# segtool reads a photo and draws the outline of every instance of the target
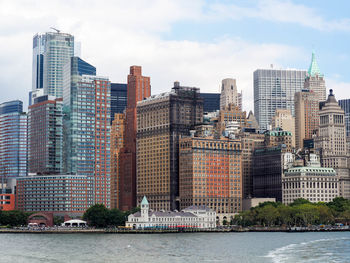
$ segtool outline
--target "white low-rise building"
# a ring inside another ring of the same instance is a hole
[[[182,210],[181,212],[175,211],[153,211],[149,209],[149,204],[146,197],[144,195],[141,205],[141,211],[133,214],[129,215],[128,220],[126,223],[126,227],[130,227],[135,229],[160,228],[199,228],[203,229],[216,227],[216,212],[208,207],[202,206],[192,206]]]
[[[321,167],[315,155],[311,155],[312,158],[308,164],[308,166],[302,167],[292,167],[287,170],[282,177],[282,200],[284,204],[289,204],[299,198],[303,198],[315,203],[318,202],[331,202],[334,198],[339,196],[339,180],[334,169]]]

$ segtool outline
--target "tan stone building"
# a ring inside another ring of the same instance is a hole
[[[154,95],[149,98],[139,102],[137,106],[137,200],[139,204],[144,196],[147,196],[153,210],[170,210],[179,209],[179,203],[177,199],[179,195],[179,140],[181,136],[189,136],[194,127],[202,122],[203,116],[203,101],[200,97],[198,88],[182,87],[176,82],[171,92]]]
[[[350,198],[350,180],[348,164],[349,153],[347,151],[347,144],[344,111],[338,104],[338,103],[331,89],[327,101],[321,104],[321,108],[319,114],[320,121],[318,135],[315,139],[315,147],[320,153],[322,166],[332,168],[336,170],[340,186],[339,191],[341,196],[345,198]]]
[[[218,119],[217,128],[218,131],[221,136],[222,133],[226,127],[229,123],[236,123],[240,127],[247,127],[249,126],[247,120],[245,111],[241,111],[238,106],[237,106],[233,104],[228,104],[230,105],[226,106],[220,110]]]
[[[317,63],[314,52],[312,52],[312,60],[305,80],[304,87],[307,90],[314,92],[316,97],[319,102],[325,101],[326,99],[326,89],[324,76],[321,72]]]
[[[271,127],[272,129],[281,128],[283,131],[287,131],[291,132],[292,136],[292,147],[295,147],[295,118],[293,117],[290,109],[276,109],[275,116],[272,118],[271,123]]]
[[[319,106],[319,101],[317,96],[315,92],[311,92],[307,90],[303,90],[303,91],[295,93],[295,129],[296,149],[303,149],[303,139],[311,139],[315,130],[317,130],[319,123],[319,118],[318,114]]]
[[[242,210],[242,177],[241,154],[241,142],[238,140],[233,140],[222,137],[221,139],[192,137],[180,139],[179,146],[180,147],[179,158],[180,208],[182,209],[189,206],[196,205],[200,206],[204,205],[215,210],[221,221],[225,219],[229,221],[234,214]]]
[[[236,106],[241,110],[242,110],[242,93],[238,93],[237,90],[236,79],[228,78],[222,80],[221,92],[220,99],[220,109],[223,109],[231,104],[232,104]]]
[[[119,201],[120,192],[119,177],[120,176],[119,171],[120,162],[119,160],[120,156],[120,152],[123,147],[125,147],[125,114],[120,113],[116,113],[111,127],[111,185],[111,208],[116,208],[121,209]]]

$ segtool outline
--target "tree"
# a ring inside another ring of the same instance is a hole
[[[308,200],[301,198],[297,198],[299,199],[294,200],[294,202],[289,205],[292,206],[296,206],[306,204],[310,204],[312,203]]]
[[[277,208],[276,208],[272,205],[267,205],[259,209],[258,220],[259,218],[260,222],[265,226],[266,225],[270,226],[275,225],[275,223],[277,220],[279,216],[279,213]]]
[[[118,209],[111,209],[108,214],[109,219],[108,220],[108,225],[111,226],[118,226],[125,225],[125,214],[121,211]]]
[[[83,216],[83,219],[87,221],[90,226],[92,226],[100,228],[107,227],[107,226],[109,222],[109,210],[102,204],[96,204],[87,209]]]

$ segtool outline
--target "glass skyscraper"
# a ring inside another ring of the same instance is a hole
[[[2,185],[1,189],[5,186],[8,178],[22,177],[27,175],[27,115],[23,111],[23,102],[18,100],[11,101],[0,104],[0,177],[1,175],[0,184]]]
[[[295,92],[299,92],[303,89],[307,71],[303,70],[287,69],[288,70],[265,69],[259,69],[254,72],[254,113],[259,124],[261,130],[268,130],[270,122],[275,113],[275,109],[290,109],[294,117],[294,96]]]
[[[74,37],[71,35],[66,33],[62,33],[58,32],[49,32],[42,34],[36,34],[33,38],[33,54],[32,77],[32,91],[39,89],[44,89],[44,95],[50,95],[58,98],[62,98],[63,84],[63,67],[74,54]]]
[[[70,62],[64,66],[64,90],[63,94],[64,114],[64,172],[71,174],[86,175],[94,178],[94,202],[104,204],[110,208],[110,98],[111,88],[109,80],[104,77],[99,77],[95,76],[96,68],[77,57],[72,57]]]
[[[117,83],[111,83],[111,123],[114,119],[115,113],[123,113],[126,108],[127,104],[127,84]]]

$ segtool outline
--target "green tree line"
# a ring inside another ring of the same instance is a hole
[[[87,209],[83,216],[83,219],[87,221],[88,225],[91,226],[99,228],[113,227],[120,226],[125,226],[125,221],[127,221],[127,217],[131,214],[141,210],[140,209],[139,207],[135,208],[130,211],[123,211],[116,209],[108,209],[102,204],[96,204]]]
[[[0,225],[3,226],[9,226],[13,227],[18,226],[22,226],[27,225],[28,217],[32,214],[30,213],[16,210],[8,211],[1,211],[0,209]]]
[[[246,226],[262,225],[263,226],[280,226],[284,225],[289,226],[303,226],[325,224],[333,224],[337,222],[350,223],[350,201],[341,197],[337,197],[332,202],[326,203],[321,202],[317,203],[312,203],[304,199],[298,199],[289,205],[285,205],[279,202],[265,202],[256,207],[251,208],[250,210],[241,212],[231,220],[231,224]]]

